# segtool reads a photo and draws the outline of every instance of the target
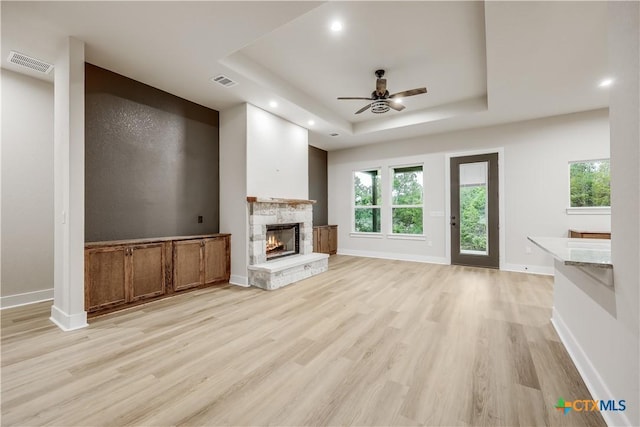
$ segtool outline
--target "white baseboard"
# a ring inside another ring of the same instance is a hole
[[[411,254],[404,254],[370,251],[352,250],[338,249],[338,255],[346,255],[363,257],[407,261],[437,264],[447,264],[445,257],[435,257]]]
[[[3,309],[31,304],[39,302],[53,300],[54,292],[53,288],[42,290],[7,296],[0,297],[0,309]]]
[[[88,326],[87,319],[87,315],[86,311],[79,312],[71,315],[64,312],[58,308],[54,304],[51,308],[51,315],[50,320],[60,328],[64,331],[71,331],[83,328]]]
[[[229,284],[230,284],[243,287],[249,287],[248,280],[248,276],[232,275],[230,277]]]
[[[553,276],[554,274],[554,266],[525,265],[505,263],[501,266],[501,270],[506,271],[527,273],[534,274]]]
[[[555,308],[553,306],[551,322],[555,329],[561,341],[582,378],[593,399],[609,399],[614,396],[600,375],[591,362],[588,356],[584,351]],[[602,416],[608,426],[632,426],[631,422],[624,412],[601,411]]]
[[[372,251],[366,251],[346,249],[339,249],[338,254],[343,255],[396,260],[440,264],[448,264],[446,257],[435,257],[410,254],[402,254],[382,252]],[[507,264],[506,263],[502,265],[501,270],[553,276],[554,274],[554,268],[546,266]]]

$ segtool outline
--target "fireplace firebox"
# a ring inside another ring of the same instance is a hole
[[[292,255],[295,255],[299,253],[299,224],[287,224],[267,225],[266,242],[266,257],[267,261]]]

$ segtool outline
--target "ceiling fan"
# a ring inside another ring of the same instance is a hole
[[[427,89],[425,87],[408,90],[396,93],[390,95],[386,85],[387,80],[383,78],[386,70],[381,69],[374,71],[377,78],[376,85],[376,89],[372,92],[370,97],[338,97],[337,100],[364,100],[373,101],[354,113],[359,114],[371,108],[371,112],[378,114],[385,113],[391,109],[398,111],[402,111],[406,107],[398,102],[401,98],[427,93]]]

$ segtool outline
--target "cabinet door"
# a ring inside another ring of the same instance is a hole
[[[165,294],[165,264],[164,245],[161,241],[157,243],[135,245],[130,247],[130,301],[136,301],[141,299],[159,296]]]
[[[203,246],[204,242],[201,238],[196,240],[174,241],[173,246],[173,261],[174,271],[173,282],[174,290],[179,290],[186,289],[198,286],[203,283]]]
[[[128,279],[126,256],[126,248],[122,246],[91,249],[85,250],[85,308],[88,312],[92,312],[111,307],[123,304],[127,301],[127,288],[126,284]]]
[[[337,230],[337,226],[329,226],[328,247],[329,251],[327,252],[331,254],[336,254],[337,252],[338,240]]]
[[[329,253],[329,231],[328,227],[320,227],[319,232],[319,252],[324,253]]]
[[[204,284],[223,281],[227,280],[227,276],[228,272],[227,263],[228,250],[227,249],[227,239],[223,237],[205,239],[204,252]]]
[[[313,252],[319,253],[320,252],[319,241],[319,227],[313,227]]]

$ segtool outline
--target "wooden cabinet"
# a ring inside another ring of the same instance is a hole
[[[204,240],[204,253],[203,257],[204,261],[203,273],[204,277],[204,284],[210,284],[228,281],[230,277],[230,247],[228,238],[209,238]]]
[[[199,239],[197,240],[187,240],[174,242],[173,247],[173,289],[177,291],[196,287],[202,285],[202,274],[203,264],[202,260],[203,244],[203,240]]]
[[[607,239],[611,239],[611,232],[589,231],[585,231],[569,229],[569,238],[584,238]]]
[[[147,298],[159,296],[165,294],[165,243],[160,243],[129,245],[119,245],[88,249],[85,254],[85,309],[90,312],[112,308],[117,306]]]
[[[182,290],[204,285],[228,281],[230,272],[230,254],[229,239],[225,236],[209,238],[179,241],[174,243],[174,251],[173,256],[174,272],[173,281],[175,290]]]
[[[126,260],[127,256],[128,248],[123,246],[115,246],[88,250],[85,254],[85,309],[89,312],[105,309],[120,305],[125,304],[127,300]]]
[[[313,227],[313,244],[314,252],[332,254],[337,254],[337,244],[338,240],[337,235],[337,225],[328,225],[326,226],[319,226]]]
[[[129,248],[129,269],[130,273],[129,278],[129,302],[138,301],[143,299],[157,297],[165,294],[166,288],[166,249],[170,244],[160,242],[156,243],[133,245]]]
[[[170,293],[213,284],[227,282],[230,276],[230,234],[216,234],[181,238],[145,239],[122,241],[87,243],[85,247],[85,308],[89,314],[103,313],[164,296]]]

